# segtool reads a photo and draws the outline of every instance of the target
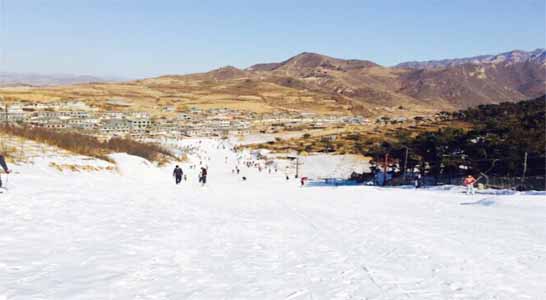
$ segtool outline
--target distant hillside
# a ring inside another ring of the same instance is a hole
[[[492,104],[507,101],[517,101],[539,96],[544,94],[546,78],[546,65],[542,63],[537,63],[530,61],[517,62],[508,60],[502,60],[494,63],[468,64],[462,64],[449,67],[413,70],[401,76],[402,88],[398,91],[416,99],[441,99],[449,102],[456,108],[463,108],[483,104]]]
[[[24,73],[4,72],[0,72],[0,86],[46,86],[65,85],[100,82],[116,81],[120,79],[106,78],[102,78],[93,76],[83,75],[59,74],[46,74]]]
[[[445,59],[439,60],[417,61],[404,62],[397,65],[396,67],[400,67],[418,69],[430,69],[451,67],[464,64],[490,64],[502,62],[505,63],[517,63],[529,61],[535,63],[544,64],[546,60],[546,49],[541,48],[528,52],[519,50],[515,50],[495,55],[485,55],[463,58]]]
[[[302,53],[283,62],[262,64],[252,66],[246,70],[259,74],[261,79],[275,76],[280,85],[309,89],[349,99],[354,102],[366,105],[378,105],[393,106],[397,104],[454,109],[458,109],[483,104],[523,100],[544,94],[546,65],[545,61],[546,53],[544,48],[529,52],[516,50],[496,55],[487,55],[460,59],[436,61],[419,64],[415,62],[411,68],[409,62],[392,68],[383,67],[370,61],[362,60],[343,60],[312,53]]]
[[[384,67],[368,60],[340,59],[314,53],[304,52],[281,62],[260,63],[244,69],[229,66],[203,73],[183,75],[170,75],[128,82],[90,83],[55,86],[4,88],[0,89],[0,95],[10,99],[23,99],[44,101],[59,99],[80,99],[108,106],[105,100],[116,98],[134,103],[133,109],[156,111],[167,105],[174,105],[182,109],[189,106],[205,108],[227,107],[258,112],[286,110],[308,111],[320,113],[357,114],[368,116],[388,115],[409,116],[446,110],[451,111],[478,105],[522,100],[544,95],[546,80],[546,66],[544,48],[529,52],[517,50],[496,55],[488,55],[469,58],[418,63],[405,63],[395,67]]]
[[[364,60],[346,60],[334,58],[319,54],[305,52],[279,63],[270,63],[253,65],[246,70],[251,71],[270,71],[285,72],[286,74],[306,76],[306,72],[312,72],[318,68],[343,71],[347,71],[357,69],[373,67],[378,65],[370,61]]]

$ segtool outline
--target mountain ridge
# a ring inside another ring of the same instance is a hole
[[[444,67],[423,67],[415,68],[403,66],[385,67],[368,60],[336,58],[312,52],[303,52],[280,62],[259,63],[243,69],[227,66],[206,72],[183,75],[169,75],[117,83],[88,83],[73,85],[49,87],[30,87],[23,89],[0,88],[0,96],[23,99],[33,97],[37,99],[59,98],[70,99],[74,98],[101,102],[113,98],[122,98],[137,102],[144,108],[156,109],[161,105],[171,103],[207,107],[233,107],[259,111],[266,110],[307,110],[358,114],[366,116],[384,114],[400,107],[413,112],[455,110],[477,105],[530,99],[544,94],[546,71],[544,48],[528,52],[516,50],[493,55],[480,56],[449,63]]]
[[[36,86],[48,86],[63,85],[78,84],[98,82],[106,82],[121,81],[124,79],[111,77],[103,77],[88,75],[62,74],[25,73],[23,72],[0,72],[0,86],[15,86],[19,85]]]
[[[492,55],[482,55],[460,58],[442,59],[436,60],[414,61],[403,62],[396,65],[393,67],[399,67],[417,69],[440,68],[459,65],[468,63],[472,64],[504,62],[522,62],[528,60],[544,64],[546,60],[546,48],[538,48],[532,51],[516,50],[512,50],[510,51]]]

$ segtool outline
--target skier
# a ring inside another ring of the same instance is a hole
[[[466,187],[466,192],[467,196],[469,194],[474,195],[475,193],[474,189],[474,185],[477,181],[472,175],[468,175],[464,180],[463,183]]]
[[[11,171],[8,167],[4,158],[4,156],[0,155],[0,165],[6,174],[12,173],[11,172]],[[0,189],[2,186],[2,182],[0,177]]]
[[[177,185],[181,182],[183,174],[183,171],[177,164],[173,172],[173,177],[175,177],[175,181]]]
[[[205,167],[201,167],[201,170],[199,178],[199,182],[202,183],[203,187],[206,183],[207,177],[207,169]]]
[[[422,185],[422,178],[420,173],[416,174],[416,175],[414,179],[414,182],[415,188],[420,188]]]

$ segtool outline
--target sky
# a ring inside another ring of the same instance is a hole
[[[228,65],[244,68],[256,63],[283,61],[301,52],[314,52],[341,58],[367,59],[386,66],[394,65],[404,61],[450,58],[499,53],[515,49],[528,50],[546,47],[545,0],[493,1],[474,0],[430,1],[304,0],[278,0],[272,1],[250,0],[197,1],[175,0],[0,0],[0,71],[57,74],[65,73],[128,78],[141,78],[169,74],[182,74],[207,71]]]

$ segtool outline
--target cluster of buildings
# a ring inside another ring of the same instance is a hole
[[[369,120],[356,116],[328,116],[297,112],[284,112],[261,114],[224,108],[212,109],[204,109],[192,108],[182,113],[170,112],[174,117],[156,116],[152,117],[149,112],[132,112],[102,111],[81,101],[64,101],[48,103],[38,103],[26,101],[6,105],[0,104],[0,123],[16,124],[42,128],[76,130],[105,139],[117,136],[143,139],[160,137],[177,138],[194,136],[207,137],[221,137],[229,135],[244,135],[249,134],[253,131],[268,132],[304,127],[309,128],[319,128],[337,124],[356,125],[365,125]]]
[[[254,122],[257,126],[282,127],[286,129],[297,128],[304,126],[314,128],[322,128],[338,124],[353,125],[364,125],[369,123],[369,120],[361,116],[350,116],[328,115],[319,115],[314,113],[302,112],[274,112],[276,113],[262,114]]]

